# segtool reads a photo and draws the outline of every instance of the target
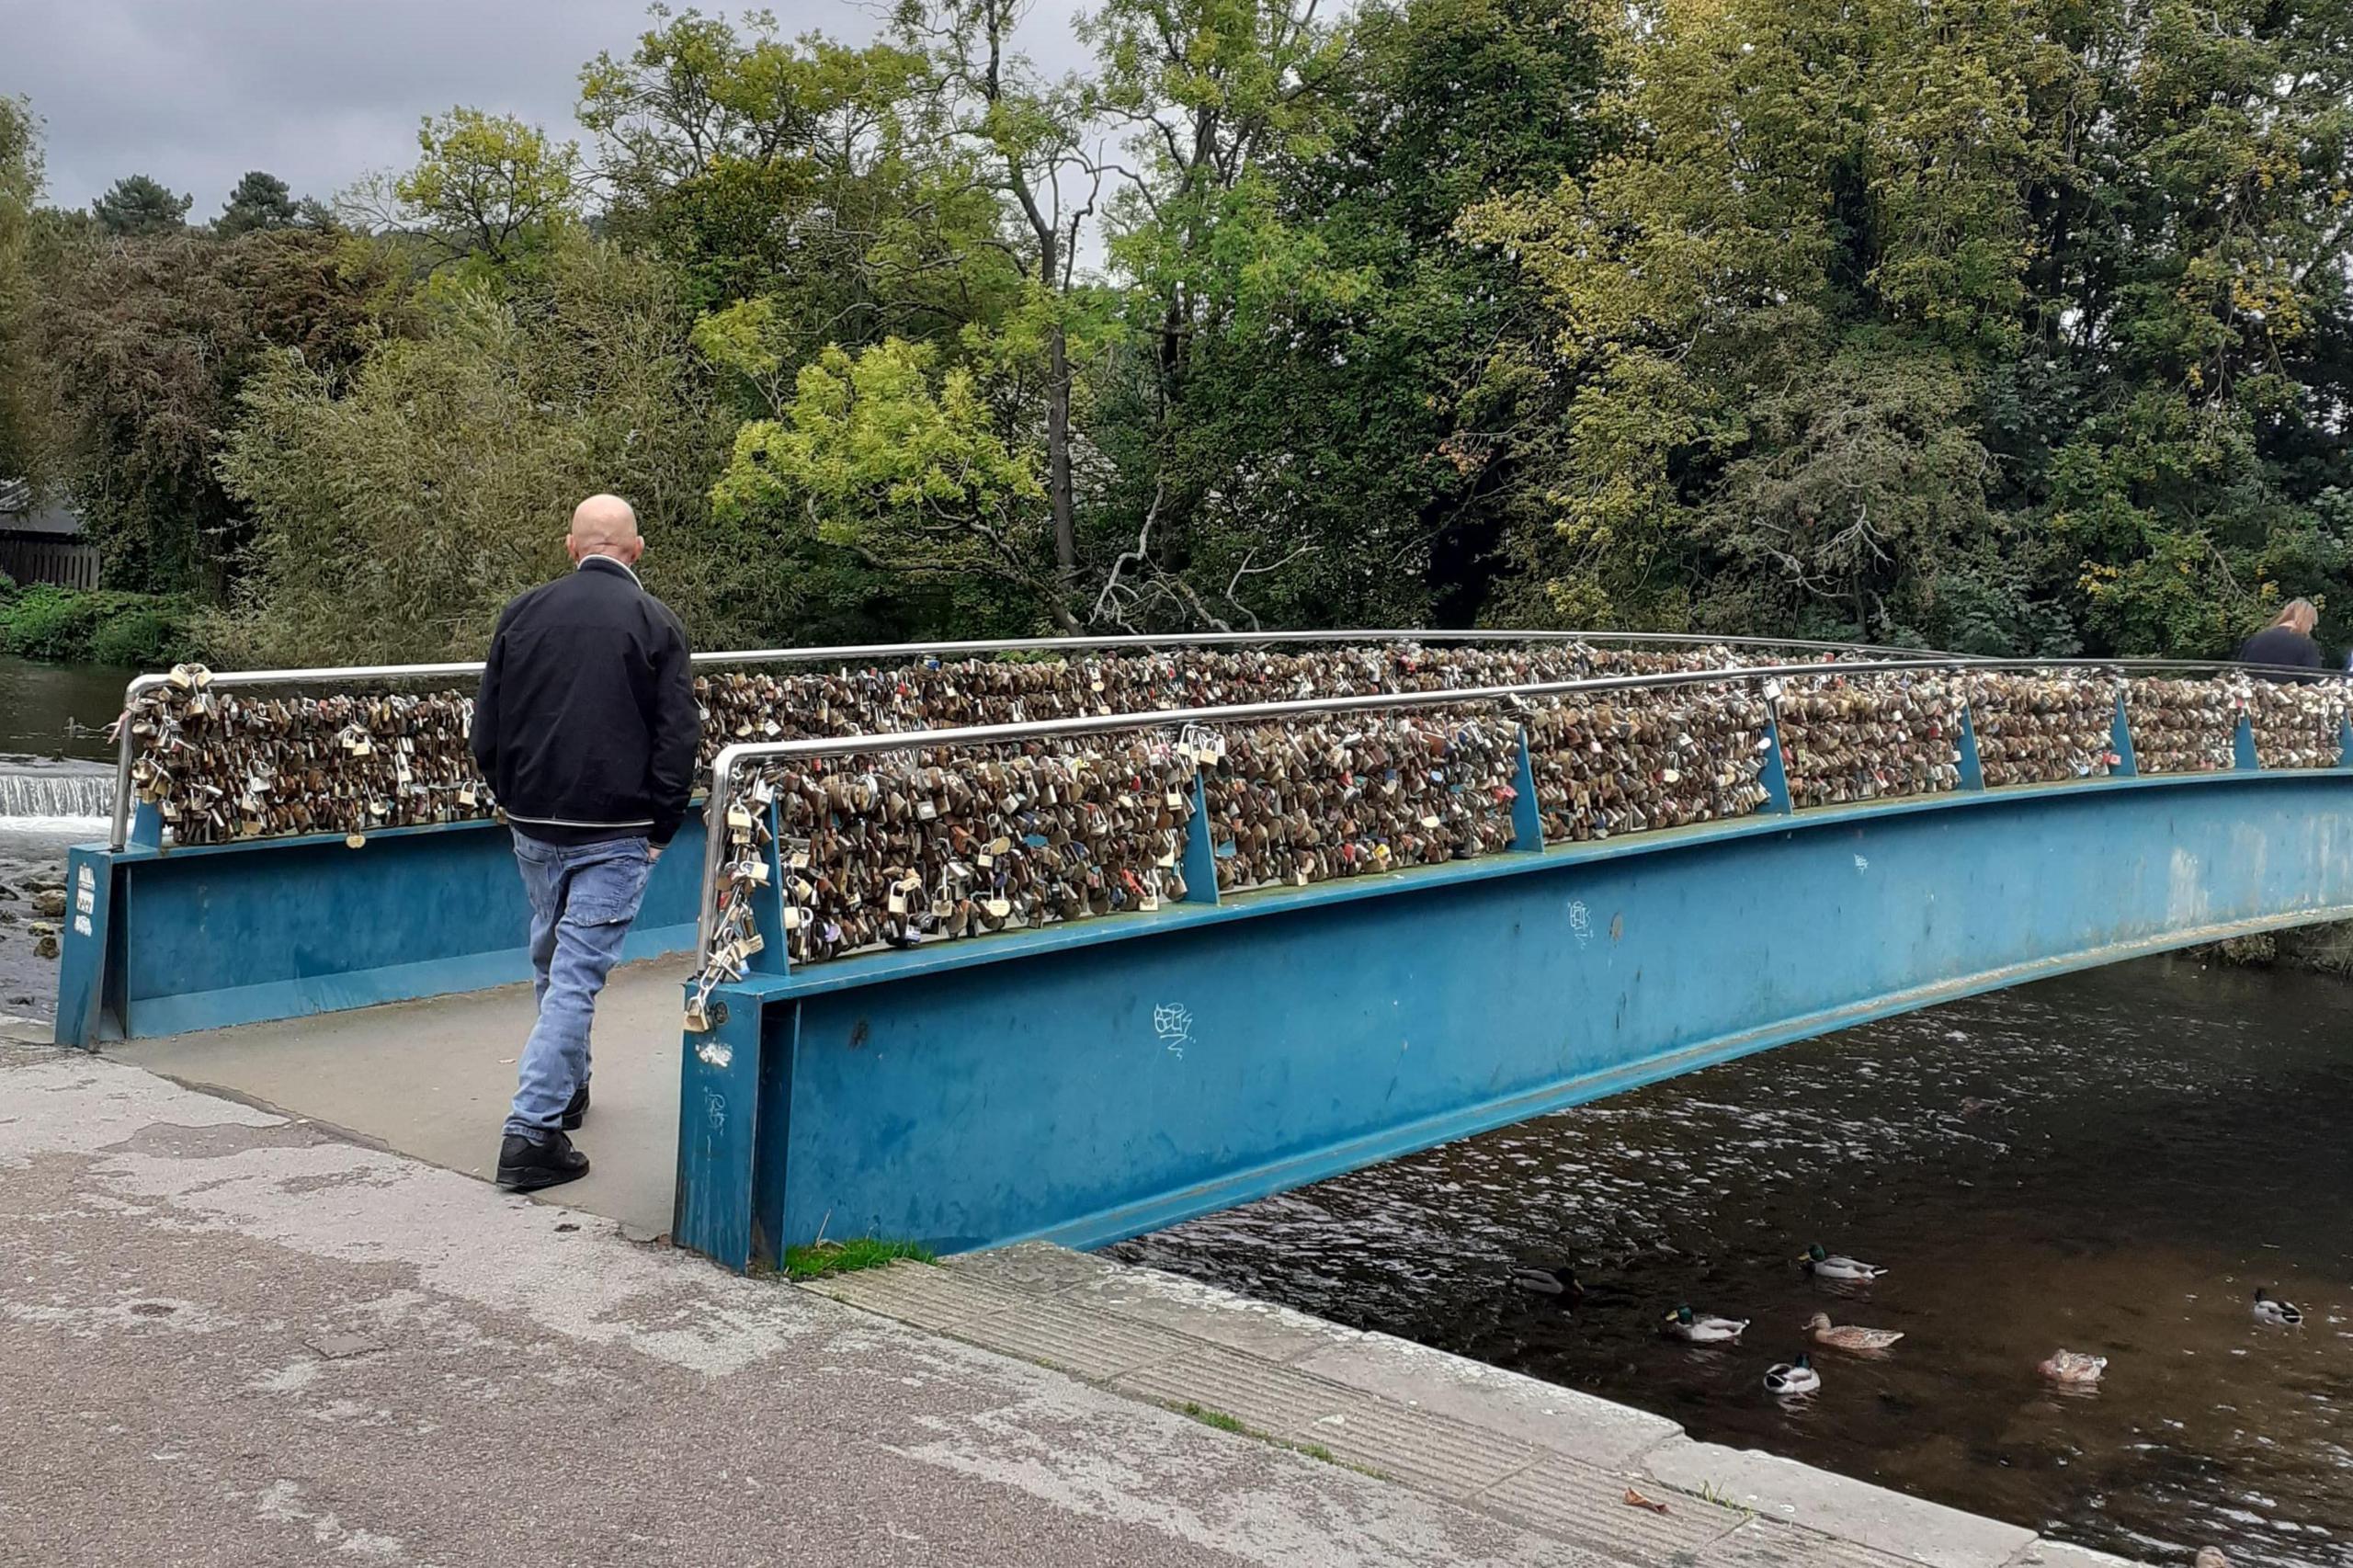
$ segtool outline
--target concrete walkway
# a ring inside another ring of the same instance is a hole
[[[536,1017],[531,987],[521,984],[411,1002],[106,1046],[106,1055],[136,1062],[177,1082],[325,1125],[365,1142],[487,1180],[495,1166],[500,1131],[516,1084],[516,1060]],[[621,1221],[632,1236],[648,1239],[670,1230],[676,1168],[682,966],[676,955],[617,968],[599,1000],[593,1040],[592,1117],[577,1138],[593,1161],[589,1176],[563,1189],[563,1204]]]
[[[729,1275],[583,1210],[511,1198],[478,1181],[114,1062],[38,1047],[39,1026],[0,1028],[0,1563],[394,1562],[989,1564],[1575,1564],[1991,1568],[2109,1561],[1778,1460],[1689,1443],[1669,1424],[1518,1378],[1142,1271],[1044,1247],[844,1278],[819,1293]],[[463,1087],[440,1089],[454,1119]],[[1631,1485],[1667,1512],[1627,1502]]]

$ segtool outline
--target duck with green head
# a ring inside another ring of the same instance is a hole
[[[1737,1341],[1748,1324],[1748,1320],[1734,1320],[1695,1313],[1694,1310],[1686,1302],[1666,1316],[1665,1331],[1668,1335],[1696,1344],[1717,1344]]]
[[[1810,1395],[1821,1388],[1820,1374],[1812,1367],[1809,1355],[1801,1352],[1792,1363],[1778,1364],[1768,1369],[1764,1379],[1768,1392],[1785,1397]]]
[[[1810,1245],[1806,1254],[1799,1261],[1802,1267],[1818,1278],[1845,1281],[1870,1282],[1888,1271],[1883,1267],[1861,1262],[1849,1256],[1830,1254],[1818,1243]]]

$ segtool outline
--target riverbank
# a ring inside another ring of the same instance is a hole
[[[837,1564],[1505,1564],[1991,1568],[2112,1562],[1782,1462],[1688,1442],[1667,1422],[1104,1260],[1040,1248],[842,1277],[815,1290],[730,1276],[684,1254],[627,1242],[612,1222],[335,1137],[317,1126],[178,1087],[123,1063],[34,1048],[23,1025],[0,1027],[0,1242],[19,1263],[0,1284],[0,1354],[12,1369],[12,1419],[0,1443],[0,1517],[33,1560],[63,1565],[150,1560],[301,1563],[329,1551],[388,1561],[756,1563],[802,1554]]]

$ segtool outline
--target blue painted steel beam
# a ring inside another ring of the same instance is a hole
[[[2118,778],[1829,808],[1556,847],[837,962],[722,988],[724,1052],[689,1034],[682,1074],[682,1124],[753,1131],[749,1154],[719,1131],[682,1142],[676,1239],[739,1267],[820,1235],[886,1234],[954,1251],[1040,1236],[1086,1247],[1782,1042],[2028,979],[2253,930],[2353,915],[2353,818],[2345,773],[2332,770]]]
[[[150,1037],[483,988],[529,978],[528,906],[504,824],[475,822],[383,830],[355,850],[339,835],[249,840],[165,850],[135,844],[117,853],[93,844],[69,852],[69,888],[90,891],[89,930],[71,923],[63,947],[57,1040],[87,1047],[108,1039]],[[623,951],[628,959],[686,951],[693,943],[700,859],[700,824],[691,817],[654,872],[642,915]]]

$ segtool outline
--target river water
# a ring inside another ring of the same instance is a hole
[[[66,846],[102,835],[110,806],[113,751],[104,733],[120,708],[125,684],[133,672],[97,666],[52,665],[0,656],[0,1012],[44,1017],[53,1010],[57,964],[39,955],[32,926],[44,920],[36,905],[39,887],[62,880]]]
[[[2199,1545],[2223,1545],[2234,1562],[2353,1567],[2353,984],[2299,973],[2212,968],[2188,957],[2152,960],[2048,982],[1804,1042],[1380,1166],[1122,1244],[1114,1254],[1668,1415],[1699,1437],[1771,1451],[2151,1562],[2183,1562]],[[1762,1389],[1763,1369],[1805,1347],[1802,1326],[1814,1312],[1908,1335],[1881,1360],[1816,1349],[1821,1394],[1785,1404]],[[1754,1324],[1737,1348],[1699,1349],[1660,1336],[1661,1317],[1681,1302]],[[1573,1312],[1507,1284],[1518,1262],[1574,1262],[1590,1293]],[[1811,1241],[1890,1268],[1870,1287],[1820,1285],[1794,1266]],[[2036,1366],[2061,1346],[2111,1358],[2104,1383],[2078,1395],[2046,1386]],[[2258,1286],[2304,1309],[2302,1329],[2265,1328],[2251,1313]]]

